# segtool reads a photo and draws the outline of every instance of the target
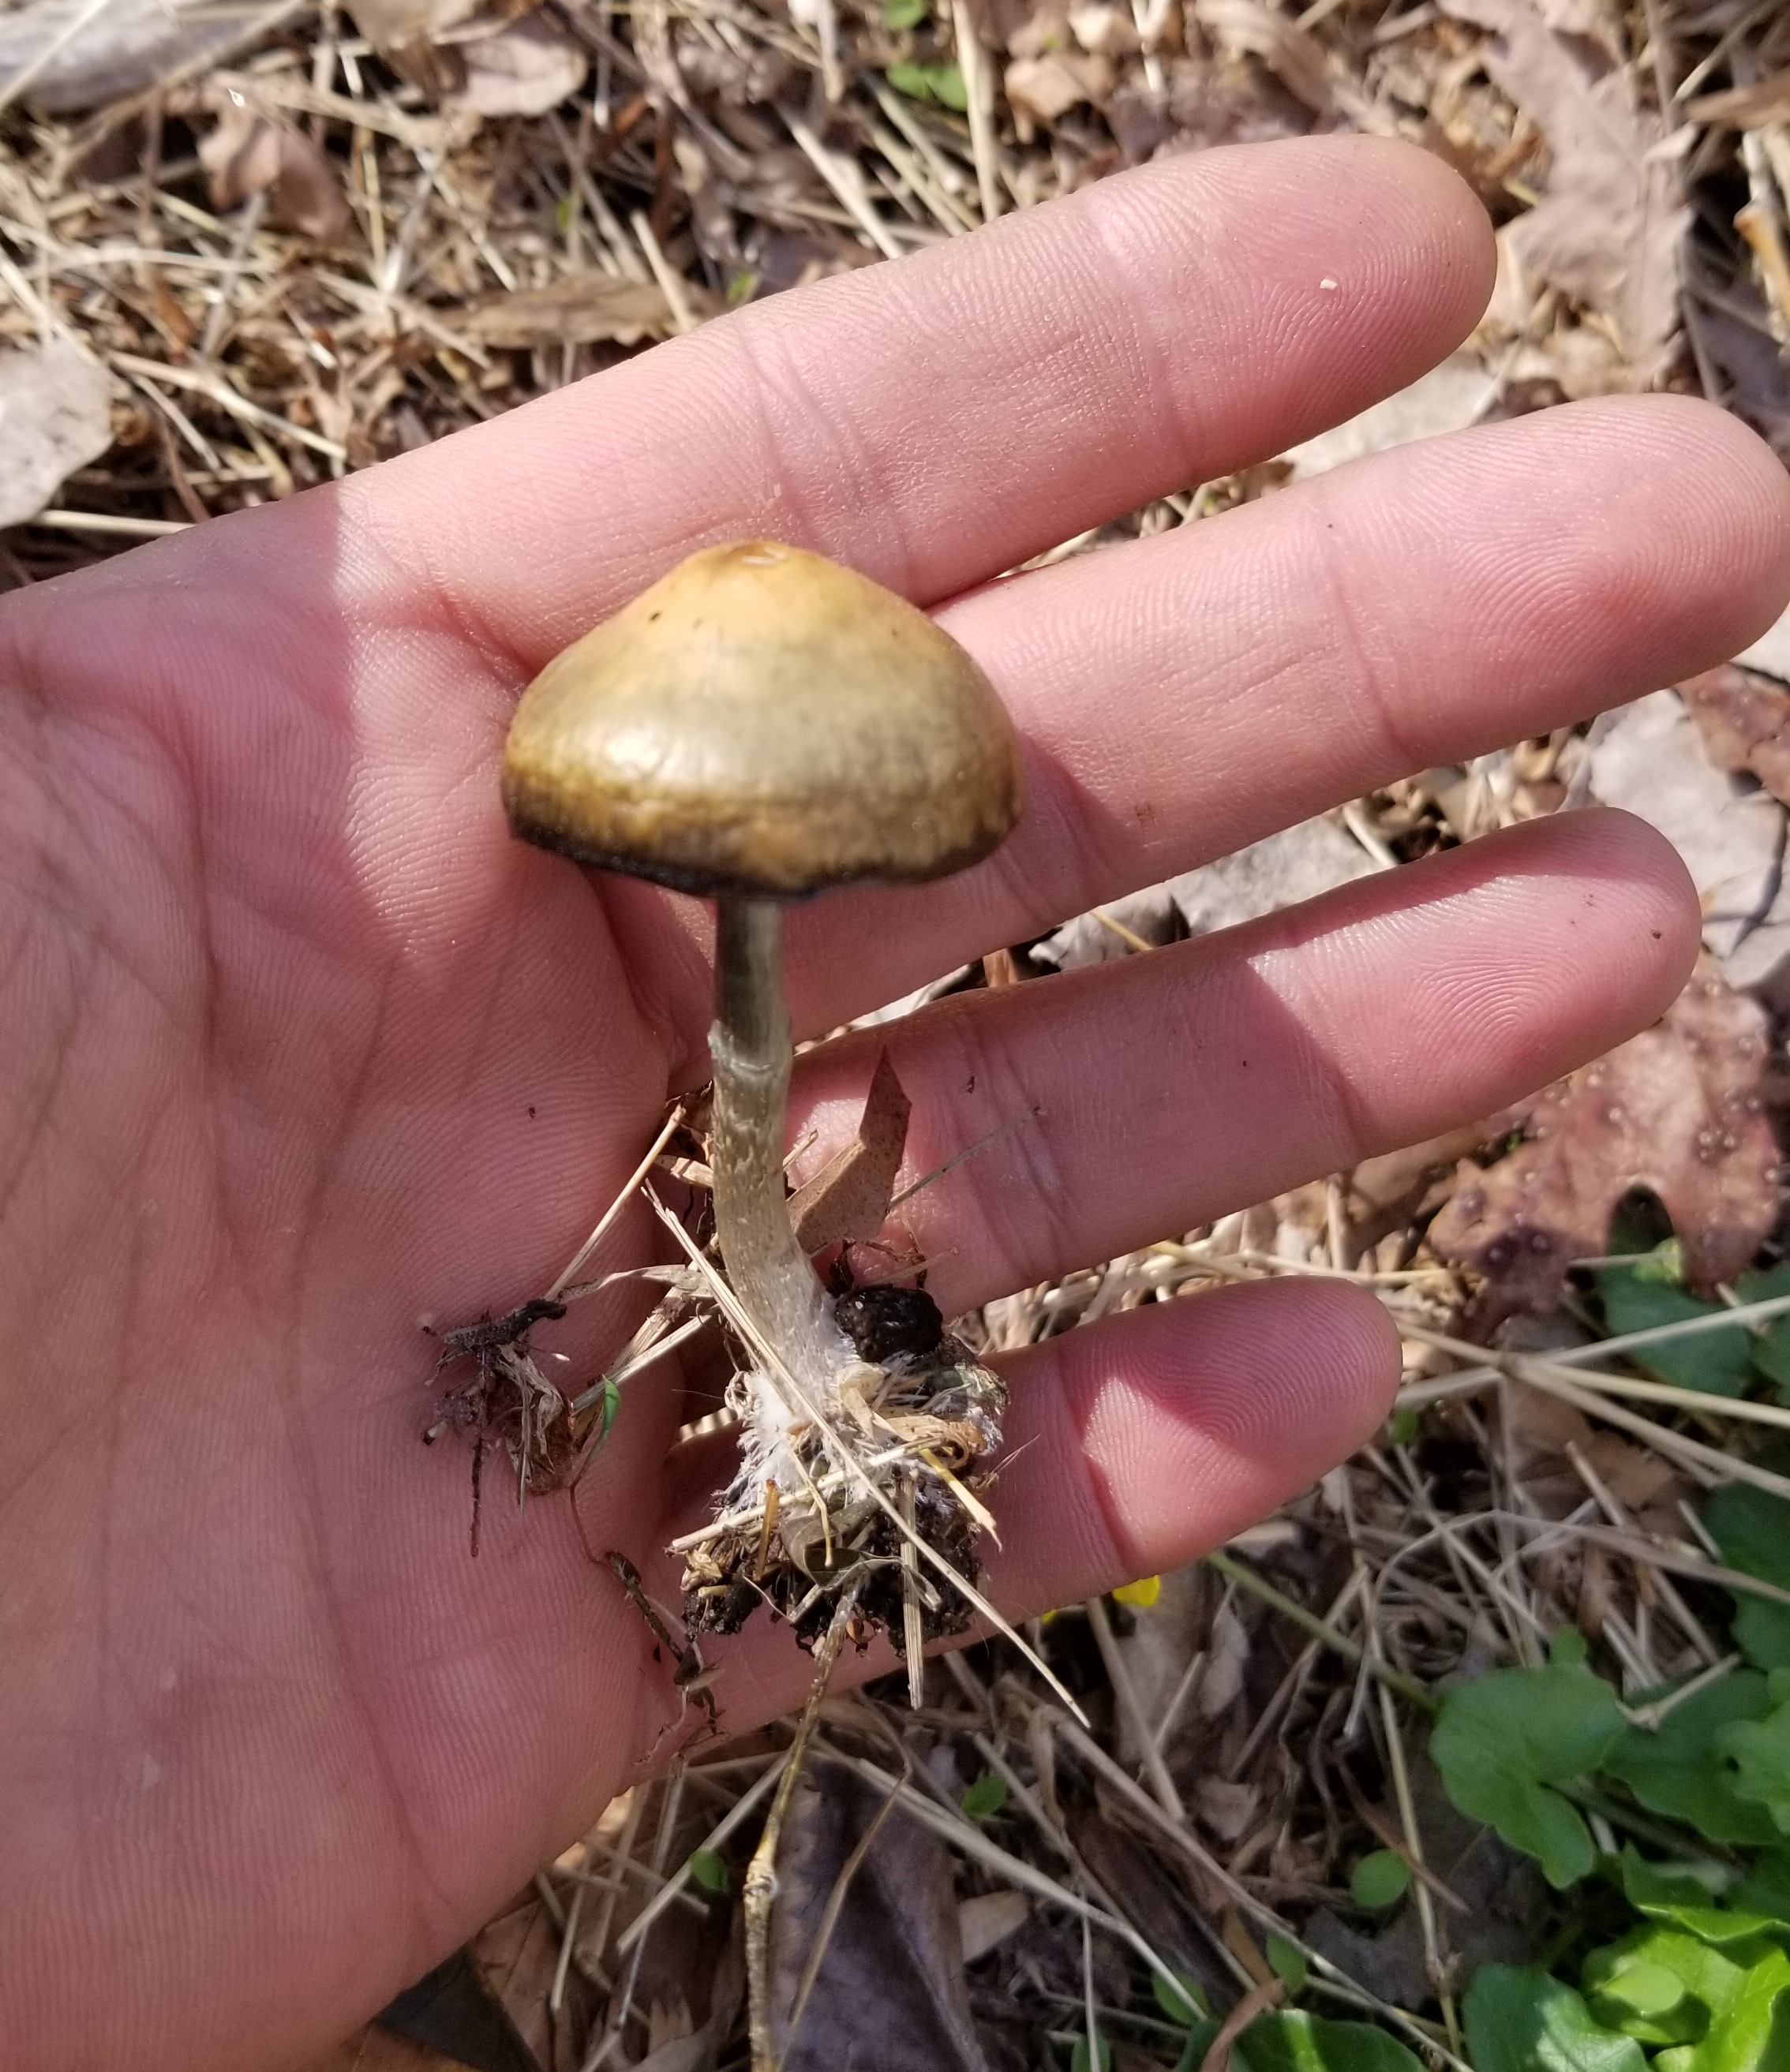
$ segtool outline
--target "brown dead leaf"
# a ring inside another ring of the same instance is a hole
[[[533,16],[513,23],[497,33],[459,46],[465,68],[464,84],[453,97],[458,106],[484,117],[539,117],[578,92],[589,67],[582,47],[539,18]]]
[[[866,1242],[876,1237],[886,1219],[904,1150],[911,1106],[886,1048],[879,1054],[856,1137],[793,1195],[788,1207],[800,1247],[811,1255],[842,1240]]]
[[[1553,159],[1543,199],[1512,226],[1512,240],[1524,262],[1551,284],[1608,317],[1616,326],[1637,386],[1654,384],[1669,365],[1678,323],[1680,248],[1689,220],[1676,165],[1653,153],[1665,135],[1660,119],[1640,108],[1628,68],[1614,66],[1596,77],[1574,47],[1551,31],[1527,0],[1442,0],[1445,13],[1493,31],[1500,40],[1486,52],[1486,67],[1495,81],[1544,132]]]
[[[207,173],[213,208],[232,209],[252,195],[265,191],[273,221],[326,242],[343,233],[351,218],[337,166],[313,140],[241,88],[214,81],[205,88],[200,104],[217,117],[214,127],[199,143],[198,155]]]
[[[1315,113],[1323,113],[1336,104],[1338,80],[1331,75],[1323,49],[1315,37],[1258,0],[1195,0],[1194,16],[1221,51],[1260,58],[1298,101]]]
[[[1483,1131],[1475,1124],[1361,1163],[1350,1174],[1347,1202],[1350,1238],[1358,1254],[1413,1219],[1435,1208],[1452,1189],[1458,1163],[1483,1144]]]
[[[1765,1013],[1756,1001],[1728,988],[1707,956],[1662,1022],[1489,1124],[1492,1135],[1520,1128],[1525,1141],[1489,1170],[1463,1162],[1456,1191],[1431,1225],[1429,1243],[1441,1256],[1473,1267],[1486,1281],[1467,1317],[1467,1329],[1482,1338],[1516,1311],[1544,1314],[1555,1305],[1570,1260],[1604,1252],[1611,1211],[1632,1188],[1651,1189],[1668,1211],[1681,1243],[1689,1284],[1705,1295],[1743,1268],[1777,1219],[1780,1153],[1758,1092],[1767,1054]]]
[[[622,280],[591,269],[575,273],[541,289],[496,294],[456,316],[456,327],[480,343],[502,349],[526,349],[555,344],[608,342],[625,346],[672,335],[677,327],[666,298],[656,283]],[[685,293],[693,306],[701,307],[701,290],[693,283],[685,283]]]
[[[973,1963],[1023,1927],[1031,1916],[1031,1903],[1025,1893],[1002,1889],[961,1901],[957,1910],[960,1935],[965,1964]]]
[[[1718,767],[1730,773],[1751,772],[1782,802],[1790,804],[1790,692],[1770,678],[1730,663],[1687,680],[1678,689],[1700,730],[1708,754]]]
[[[773,2039],[784,2072],[836,2072],[838,2067],[871,2063],[888,2072],[988,2072],[969,2006],[952,1860],[943,1843],[895,1807],[884,1812],[885,1794],[839,1764],[812,1767],[798,1786],[782,1834],[772,1923],[768,1993]],[[851,1877],[797,2025],[791,2021],[830,1900],[852,1855],[882,1815],[881,1823]]]
[[[1084,103],[1101,104],[1112,90],[1115,76],[1113,66],[1105,56],[1058,49],[1036,57],[1018,59],[1008,66],[1004,77],[1007,97],[1016,113],[1044,125],[1053,122],[1072,108]]]
[[[1505,1391],[1499,1413],[1511,1470],[1541,1515],[1563,1519],[1584,1503],[1590,1490],[1566,1450],[1570,1445],[1583,1458],[1619,1503],[1648,1527],[1660,1522],[1675,1524],[1674,1498],[1685,1487],[1672,1466],[1656,1454],[1592,1424],[1574,1407],[1535,1390],[1519,1388]]]

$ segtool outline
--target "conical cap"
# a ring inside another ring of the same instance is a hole
[[[509,732],[502,775],[505,805],[516,833],[593,865],[630,871],[689,891],[796,897],[856,879],[923,880],[948,874],[986,855],[1012,827],[1022,800],[1018,748],[1010,722],[986,677],[963,650],[920,610],[863,576],[804,550],[758,540],[702,550],[551,662],[524,694]]]

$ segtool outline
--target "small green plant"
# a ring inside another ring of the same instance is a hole
[[[1589,1663],[1582,1635],[1557,1634],[1546,1665],[1495,1671],[1446,1693],[1430,1752],[1455,1804],[1535,1859],[1558,1889],[1598,1877],[1625,1900],[1632,1925],[1581,1954],[1571,1979],[1537,1966],[1483,1965],[1471,1982],[1463,2005],[1467,2054],[1475,2072],[1790,2072],[1790,1606],[1737,1591],[1731,1634],[1746,1663],[1629,1709]],[[1704,1520],[1729,1567],[1780,1588],[1790,1587],[1790,1504],[1753,1486],[1734,1484],[1706,1499]],[[1616,1856],[1595,1839],[1587,1811],[1636,1830],[1657,1860],[1628,1840]],[[1675,1372],[1676,1384],[1713,1388],[1728,1370],[1710,1367],[1696,1383]],[[1619,1305],[1606,1310],[1614,1328],[1630,1321]]]
[[[1238,2072],[1423,2072],[1418,2058],[1386,2032],[1370,2024],[1323,2019],[1300,2010],[1279,2010],[1261,2013],[1234,2040],[1230,2061]],[[1188,2022],[1171,2009],[1168,1990],[1158,1981],[1157,2002],[1187,2033],[1175,2072],[1199,2072],[1219,2032],[1219,2023],[1204,2012]]]
[[[889,66],[885,76],[890,86],[907,97],[923,101],[930,101],[959,113],[967,112],[967,92],[961,69],[955,64],[924,64],[904,60]]]
[[[1742,1326],[1636,1347],[1632,1357],[1653,1378],[1677,1387],[1731,1397],[1741,1396],[1762,1378],[1770,1383],[1780,1401],[1790,1403],[1790,1318],[1778,1318],[1756,1338]],[[1606,1325],[1612,1335],[1645,1330],[1718,1313],[1724,1305],[1692,1296],[1685,1289],[1681,1248],[1673,1237],[1639,1262],[1599,1268],[1595,1276]],[[1790,1263],[1764,1272],[1742,1275],[1734,1285],[1736,1298],[1745,1304],[1790,1294]]]
[[[1350,1878],[1350,1893],[1356,1906],[1370,1911],[1377,1911],[1393,1906],[1402,1898],[1410,1885],[1410,1869],[1404,1858],[1391,1849],[1381,1849],[1364,1856],[1356,1865]]]
[[[1179,1984],[1172,1987],[1160,1975],[1152,1974],[1152,1988],[1157,2004],[1169,2021],[1183,2027],[1190,2027],[1209,2016],[1210,2007],[1204,1989],[1196,1980],[1185,1975],[1178,1975]]]
[[[723,1897],[731,1890],[731,1877],[728,1864],[718,1853],[709,1848],[699,1848],[689,1857],[688,1867],[692,1881],[704,1891]]]
[[[971,1782],[961,1794],[961,1803],[963,1811],[970,1819],[980,1822],[990,1819],[1003,1810],[1010,1794],[1005,1778],[996,1772],[987,1772]]]
[[[1265,1953],[1268,1963],[1290,1998],[1302,1992],[1307,1981],[1308,1968],[1306,1955],[1298,1946],[1279,1934],[1269,1933],[1265,1941]]]

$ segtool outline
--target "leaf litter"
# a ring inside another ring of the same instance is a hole
[[[1772,1132],[1785,1102],[1776,985],[1784,956],[1782,627],[1736,670],[1664,691],[1613,720],[1409,777],[1315,822],[946,976],[897,1005],[1150,950],[1594,797],[1664,825],[1697,875],[1718,972],[1645,1038],[1486,1125],[1372,1160],[946,1324],[973,1365],[1113,1313],[1289,1272],[1348,1276],[1388,1308],[1406,1350],[1401,1403],[1373,1445],[1216,1558],[1105,1605],[1065,1607],[1025,1635],[1059,1689],[1006,1638],[925,1668],[917,1712],[903,1683],[823,1704],[789,1832],[807,1865],[780,1931],[784,2012],[820,1950],[793,2048],[823,2055],[937,2021],[964,2062],[1347,2072],[1627,2072],[1674,2050],[1661,2072],[1761,2072],[1790,1881],[1777,1819],[1790,1620],[1780,1199]],[[513,406],[755,298],[936,243],[1159,154],[1332,128],[1413,137],[1467,175],[1499,226],[1498,291],[1462,356],[1336,435],[1220,482],[1189,483],[1051,551],[1055,560],[1213,517],[1319,467],[1410,438],[1625,388],[1702,388],[1790,453],[1788,19],[1738,1],[1451,0],[1446,6],[1141,0],[1134,4],[728,0],[379,0],[233,7],[34,0],[0,10],[0,368],[27,388],[56,364],[58,402],[0,419],[27,430],[0,580],[22,583],[372,462]],[[692,1740],[674,1769],[626,1794],[477,1938],[471,1955],[543,2066],[739,2063],[746,2021],[741,1889],[792,1733]],[[571,1475],[659,1363],[714,1339],[699,1276],[675,1268],[661,1307],[603,1373],[556,1388],[541,1364],[556,1317],[501,1318],[442,1375],[459,1429],[538,1497]],[[1616,1737],[1568,1746],[1530,1684],[1468,1817],[1429,1762],[1434,1716],[1490,1700],[1492,1674],[1570,1682]],[[885,1093],[817,1193],[860,1271],[903,1261],[895,1101]],[[665,1186],[700,1178],[703,1145],[687,1131],[654,1149]],[[374,2029],[331,2065],[422,2062]],[[546,1303],[608,1284],[585,1252]],[[671,1636],[682,1704],[710,1674]],[[1537,1226],[1548,1253],[1493,1252]],[[1657,2040],[1693,2016],[1706,2043]]]

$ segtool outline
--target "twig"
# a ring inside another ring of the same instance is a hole
[[[1121,1712],[1138,1748],[1153,1791],[1170,1818],[1184,1823],[1185,1809],[1157,1741],[1142,1712],[1133,1681],[1113,1634],[1103,1599],[1097,1597],[1087,1600],[1084,1609]]]

